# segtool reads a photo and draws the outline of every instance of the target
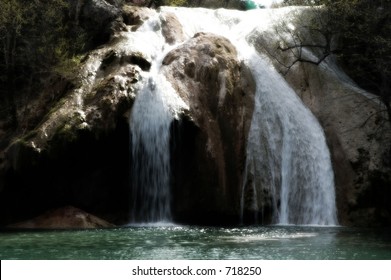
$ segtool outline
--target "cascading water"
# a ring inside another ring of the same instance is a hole
[[[165,53],[171,48],[164,43],[164,38],[155,29],[159,30],[159,18],[153,18],[145,23],[143,27],[138,32],[151,35],[147,40],[148,44],[155,45],[153,56],[153,60],[152,67],[149,73],[143,73],[144,86],[140,89],[132,109],[130,121],[132,165],[131,172],[132,197],[133,201],[131,216],[132,222],[171,222],[170,165],[170,130],[171,122],[177,117],[179,112],[186,107],[182,100],[176,95],[171,85],[159,71],[160,66]]]
[[[243,214],[245,208],[251,208],[255,213],[265,207],[272,209],[273,215],[272,222],[282,224],[308,224],[331,225],[337,224],[333,175],[329,153],[323,132],[317,120],[303,104],[281,75],[275,69],[265,56],[256,52],[250,42],[249,35],[254,30],[265,30],[272,25],[273,17],[264,10],[243,13],[238,11],[173,8],[162,7],[162,11],[174,13],[182,25],[186,36],[190,38],[197,32],[210,32],[227,37],[236,47],[241,59],[250,67],[257,85],[253,118],[248,138],[246,164],[241,201]],[[146,85],[140,92],[134,105],[131,117],[132,153],[134,163],[132,168],[134,205],[133,216],[136,221],[150,221],[170,220],[170,195],[169,191],[170,171],[169,146],[169,127],[174,115],[172,109],[176,103],[166,102],[176,96],[169,84],[158,72],[162,56],[154,61],[155,69],[148,76]],[[281,10],[280,14],[276,12],[274,16],[285,16],[289,10]],[[152,28],[150,32],[158,34],[160,29]],[[247,197],[250,193],[251,197],[249,204]]]
[[[169,150],[170,133],[169,135],[170,125],[173,117],[165,105],[161,95],[162,88],[160,83],[150,78],[143,89],[140,91],[133,108],[130,126],[132,146],[131,149],[133,161],[132,170],[132,191],[133,205],[132,216],[134,221],[153,222],[171,220],[170,201],[170,161]]]
[[[281,75],[276,72],[265,59],[254,57],[250,61],[251,68],[257,81],[257,86],[255,107],[247,145],[246,177],[250,175],[253,179],[251,184],[257,184],[256,189],[263,188],[264,192],[270,194],[269,206],[274,210],[273,222],[281,224],[304,224],[333,225],[337,224],[335,205],[334,180],[330,157],[323,132],[317,120],[302,103],[294,92],[287,84]],[[266,199],[256,192],[253,200],[261,209]]]
[[[265,56],[254,51],[250,36],[255,29],[261,33],[271,27],[275,21],[286,16],[289,10],[285,8],[271,14],[266,10],[260,10],[243,13],[235,11],[220,10],[214,11],[199,9],[195,11],[172,9],[180,20],[188,36],[201,31],[213,32],[228,37],[236,47],[240,56],[250,68],[256,81],[256,90],[255,105],[252,122],[248,138],[246,164],[241,202],[243,215],[246,193],[250,193],[252,197],[248,207],[256,211],[261,211],[265,205],[266,195],[270,196],[269,206],[273,213],[272,222],[282,224],[306,224],[333,225],[337,224],[333,173],[328,148],[326,144],[324,134],[317,120],[303,104],[281,75],[274,68]]]

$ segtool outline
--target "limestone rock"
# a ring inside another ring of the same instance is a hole
[[[171,45],[184,41],[184,36],[182,26],[181,24],[175,15],[171,13],[167,12],[161,14],[162,28],[162,33],[165,38],[167,43]]]
[[[124,5],[122,9],[122,12],[123,22],[127,25],[131,26],[133,31],[137,30],[142,24],[152,16],[156,15],[156,11],[143,7]]]
[[[226,38],[213,34],[199,33],[182,45],[168,53],[164,59],[162,70],[182,99],[186,102],[190,109],[179,126],[180,136],[183,142],[178,144],[173,160],[176,164],[174,174],[176,185],[174,194],[177,219],[201,223],[223,223],[228,221],[232,222],[239,219],[239,205],[240,189],[244,165],[246,140],[250,125],[254,102],[255,85],[250,72],[239,61],[235,47]]]
[[[83,229],[104,228],[113,227],[114,225],[93,215],[86,212],[77,208],[70,206],[65,207],[51,210],[39,216],[29,220],[9,225],[7,228],[16,229]]]

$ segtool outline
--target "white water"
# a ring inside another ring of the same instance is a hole
[[[247,150],[247,173],[252,175],[252,188],[266,190],[272,197],[271,206],[274,210],[273,222],[281,224],[304,224],[333,225],[337,223],[336,214],[334,184],[333,174],[329,152],[322,129],[313,115],[302,103],[295,93],[284,80],[270,65],[267,61],[258,57],[253,57],[250,64],[257,81],[256,98],[256,104],[249,135]],[[257,190],[253,201],[261,208],[262,201],[261,192]]]
[[[130,126],[132,146],[132,157],[133,161],[132,170],[132,191],[133,205],[132,216],[134,221],[154,222],[159,221],[171,221],[170,200],[170,156],[169,158],[170,125],[173,118],[165,105],[161,96],[162,90],[160,83],[151,78],[138,95],[132,111],[132,120]]]
[[[159,73],[161,62],[165,55],[171,48],[165,44],[163,37],[159,34],[160,24],[159,18],[155,17],[146,22],[142,28],[136,32],[143,34],[146,45],[140,48],[147,48],[153,61],[151,71],[143,73],[143,85],[138,94],[132,109],[130,123],[132,164],[131,177],[133,205],[131,215],[132,222],[168,222],[172,220],[171,214],[170,177],[170,124],[186,106],[163,75]],[[136,40],[129,46],[133,48]]]
[[[227,37],[236,47],[240,57],[250,68],[257,83],[255,101],[255,107],[247,145],[247,159],[241,201],[243,214],[245,208],[250,208],[254,211],[262,211],[267,198],[266,194],[270,196],[269,207],[273,209],[273,222],[281,224],[307,224],[330,225],[337,224],[333,173],[329,153],[322,130],[316,119],[300,100],[264,55],[257,53],[246,40],[254,29],[261,31],[272,27],[273,21],[288,15],[290,9],[281,9],[272,13],[267,10],[255,10],[246,12],[219,10],[172,8],[163,7],[162,10],[175,13],[182,25],[186,36],[190,39],[196,32],[210,32]],[[132,170],[134,206],[133,215],[136,221],[151,222],[171,220],[169,185],[170,181],[169,128],[177,110],[179,103],[166,100],[174,100],[175,93],[166,80],[159,73],[159,65],[163,56],[156,53],[154,57],[154,68],[148,76],[148,81],[140,92],[134,105],[131,118],[132,146],[132,153],[135,163]],[[148,44],[159,42],[155,50],[165,49],[156,18],[145,25],[154,27],[141,30],[151,32],[151,40]],[[247,205],[244,198],[250,190],[252,197],[251,205]]]

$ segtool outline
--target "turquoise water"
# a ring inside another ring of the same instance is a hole
[[[70,231],[66,230],[50,231],[0,232],[0,259],[169,259],[305,259],[391,259],[391,230],[358,229],[339,227],[309,227],[281,226],[259,227],[223,228],[180,226],[133,227],[112,229]]]

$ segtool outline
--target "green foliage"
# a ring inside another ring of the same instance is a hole
[[[369,91],[378,95],[380,100],[383,104],[385,109],[378,113],[385,113],[386,118],[391,124],[391,21],[391,1],[361,0],[350,1],[344,0],[340,0],[332,3],[326,3],[329,13],[334,15],[335,21],[339,23],[339,34],[341,50],[337,55],[344,66],[345,70],[360,86]]]
[[[244,0],[246,1],[242,1],[244,6],[246,10],[256,9],[259,8],[259,5],[253,1],[249,0]]]
[[[69,13],[68,0],[53,0],[49,1],[41,0],[28,1],[20,0],[0,0],[0,98],[2,107],[16,107],[17,100],[22,95],[27,96],[40,91],[44,77],[48,78],[54,74],[58,74],[69,77],[80,62],[80,55],[84,50],[84,43],[86,39],[86,33],[68,18]],[[14,108],[12,114],[16,114],[16,108]]]
[[[50,72],[53,66],[66,60],[83,51],[84,47],[85,33],[67,20],[68,12],[68,1],[64,0],[57,0],[45,1],[41,0],[31,1],[15,0],[2,0],[0,3],[0,27],[1,33],[0,42],[2,45],[0,63],[1,67],[7,68],[17,68],[16,70],[20,71],[22,67],[27,67],[27,70],[35,72]],[[24,72],[20,72],[16,74],[27,74]]]
[[[330,11],[344,19],[344,24],[341,28],[341,42],[343,46],[342,52],[340,56],[345,65],[355,65],[354,70],[348,68],[347,71],[359,82],[361,86],[374,92],[380,94],[383,81],[381,76],[386,75],[391,80],[391,3],[380,5],[380,1],[356,1],[352,4],[345,1],[338,1],[338,8],[330,5]]]
[[[167,0],[169,1],[164,1],[166,2],[165,5],[172,6],[184,6],[187,2],[187,0]]]

